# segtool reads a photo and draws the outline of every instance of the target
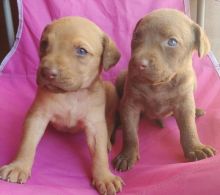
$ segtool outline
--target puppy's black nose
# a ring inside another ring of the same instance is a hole
[[[50,80],[54,80],[58,75],[58,70],[56,68],[50,67],[52,68],[45,67],[41,69],[41,73],[44,78]]]

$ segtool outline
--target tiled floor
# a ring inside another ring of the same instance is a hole
[[[219,63],[220,63],[220,0],[206,0],[205,3],[205,30],[210,40],[211,44],[212,51],[213,51]],[[201,0],[191,0],[191,15],[194,20],[196,16],[196,2]]]

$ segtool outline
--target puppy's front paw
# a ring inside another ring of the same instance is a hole
[[[211,157],[215,155],[216,153],[215,149],[213,147],[206,145],[201,144],[199,145],[193,147],[193,148],[186,150],[185,155],[185,156],[188,160],[193,161],[199,160]]]
[[[107,175],[103,175],[99,177],[93,179],[92,184],[96,187],[97,191],[101,194],[108,195],[114,195],[118,192],[121,192],[122,188],[122,185],[124,185],[124,183],[122,179],[121,178],[110,173]]]
[[[113,161],[113,166],[114,166],[116,170],[121,171],[125,171],[130,169],[134,165],[137,160],[139,160],[139,156],[138,152],[134,151],[122,151]]]
[[[16,163],[13,163],[6,165],[0,168],[0,179],[10,182],[22,184],[26,182],[30,174],[30,171],[23,166],[22,164]]]

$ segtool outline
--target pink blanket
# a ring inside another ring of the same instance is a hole
[[[38,63],[38,51],[39,38],[44,26],[52,20],[67,15],[78,15],[87,17],[96,23],[114,39],[123,55],[117,66],[110,71],[102,73],[106,79],[114,80],[120,70],[126,68],[129,61],[131,33],[138,19],[153,9],[165,7],[173,8],[183,11],[187,10],[187,1],[179,0],[163,0],[159,1],[149,0],[55,0],[18,0],[20,24],[16,44],[0,66],[0,136],[0,165],[7,163],[12,159],[19,146],[22,131],[21,127],[27,110],[33,100],[36,89],[35,76]],[[139,129],[141,159],[132,170],[121,173],[112,170],[124,179],[126,185],[121,194],[166,195],[177,194],[181,195],[198,194],[203,195],[210,194],[214,195],[220,194],[220,159],[219,152],[216,157],[196,162],[186,162],[179,141],[179,132],[173,117],[165,119],[165,129],[160,129],[150,121],[141,121]],[[75,135],[61,133],[48,129],[38,147],[31,178],[25,185],[19,185],[0,181],[0,195],[36,195],[40,194],[51,195],[66,195],[70,194],[81,195],[98,194],[91,185],[91,161],[83,132]],[[209,55],[202,60],[195,55],[193,60],[198,80],[198,85],[195,95],[197,106],[206,109],[206,115],[197,120],[197,124],[199,135],[203,143],[211,145],[220,151],[220,100],[220,80]],[[121,131],[118,129],[116,142],[109,156],[111,160],[121,149]]]

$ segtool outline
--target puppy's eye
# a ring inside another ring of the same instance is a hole
[[[87,55],[88,51],[86,49],[82,48],[76,48],[76,54],[79,56],[83,56]]]
[[[48,41],[46,40],[42,40],[40,44],[40,51],[44,52],[47,48],[48,46]]]
[[[171,38],[167,40],[167,45],[170,47],[176,47],[177,45],[177,40],[175,38]]]

